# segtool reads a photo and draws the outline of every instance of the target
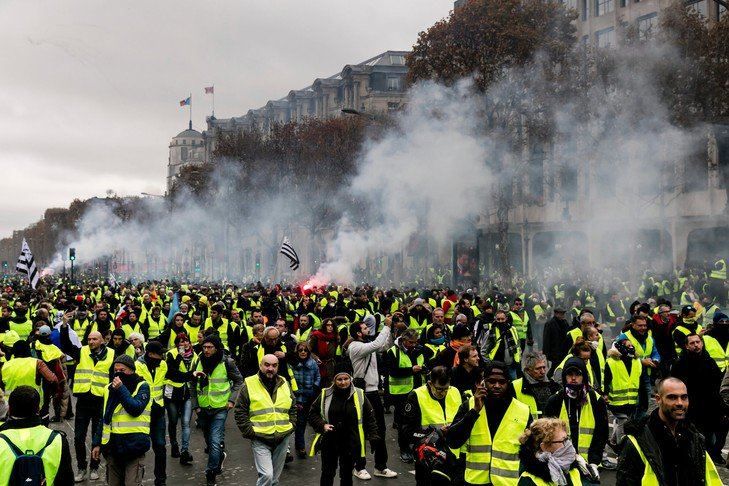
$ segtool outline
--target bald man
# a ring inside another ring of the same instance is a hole
[[[245,379],[235,406],[235,420],[243,436],[251,440],[255,463],[258,475],[256,486],[275,486],[278,482],[286,460],[288,436],[294,431],[296,422],[296,404],[293,392],[287,381],[278,374],[279,360],[275,354],[264,354],[260,360],[258,373]]]
[[[91,458],[89,472],[87,466],[86,437],[90,423],[93,437],[101,427],[104,390],[112,380],[113,371],[114,352],[106,347],[101,332],[93,331],[88,334],[87,344],[80,349],[79,355],[74,357],[78,362],[74,377],[73,394],[77,397],[74,433],[74,444],[76,455],[78,471],[75,477],[75,482],[81,482],[87,479],[98,480],[100,476],[98,471],[99,459]]]
[[[626,439],[619,458],[616,486],[628,486],[646,484],[646,478],[656,478],[655,484],[680,486],[695,484],[698,478],[704,478],[707,486],[722,485],[713,462],[705,450],[703,437],[694,426],[686,418],[689,405],[689,398],[686,385],[677,378],[669,377],[659,383],[656,398],[658,406],[650,415],[626,423],[625,428]]]

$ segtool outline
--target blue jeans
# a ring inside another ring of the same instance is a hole
[[[224,440],[225,424],[227,417],[227,409],[216,409],[210,410],[202,409],[198,415],[198,419],[204,434],[206,445],[209,451],[208,464],[205,472],[217,474],[220,472],[220,468],[222,457],[222,449],[221,444]]]
[[[297,421],[295,431],[295,449],[298,451],[305,450],[305,433],[307,425],[308,414],[312,401],[313,400],[309,400],[301,404],[302,408],[297,411]]]
[[[177,427],[178,421],[181,421],[181,451],[189,451],[190,429],[190,424],[192,413],[192,404],[190,399],[183,401],[165,400],[165,405],[168,417],[168,432],[171,445],[178,445],[177,436]]]
[[[285,464],[288,440],[284,440],[275,447],[272,448],[262,442],[254,439],[251,443],[254,456],[254,460],[258,475],[256,486],[278,486],[279,479]]]
[[[165,446],[166,442],[165,429],[165,409],[155,403],[152,405],[150,429],[150,435],[152,446],[154,453],[154,467],[155,485],[163,485],[166,481],[166,450]]]

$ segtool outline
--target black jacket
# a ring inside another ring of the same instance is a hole
[[[637,420],[626,422],[624,430],[625,434],[634,436],[637,442],[661,485],[672,486],[676,485],[705,484],[705,460],[704,438],[690,422],[683,420],[677,427],[674,437],[659,417],[658,410],[654,410],[650,415]],[[645,468],[644,464],[632,442],[625,436],[618,464],[616,486],[632,486],[641,484]]]
[[[569,323],[565,320],[560,320],[553,316],[550,320],[546,322],[543,333],[543,351],[547,358],[552,364],[552,369],[563,360],[568,351],[570,344],[570,340],[566,333],[569,331]]]
[[[602,460],[602,454],[608,439],[609,431],[607,408],[605,401],[596,391],[589,390],[595,422],[595,428],[588,453],[588,462],[592,464],[600,464]],[[562,404],[571,399],[566,398],[564,390],[561,390],[549,399],[544,411],[544,417],[550,417],[559,418],[561,412]],[[568,417],[570,420],[571,439],[576,448],[577,447],[579,434],[579,429],[576,415],[570,416],[568,410]]]
[[[689,406],[687,416],[702,433],[711,432],[720,419],[722,410],[721,405],[720,391],[723,375],[716,363],[705,350],[698,354],[690,353],[685,351],[673,365],[671,369],[671,375],[682,380],[686,385],[689,397]]]

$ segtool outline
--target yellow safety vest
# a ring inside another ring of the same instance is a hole
[[[21,340],[27,340],[29,336],[33,330],[33,324],[30,319],[26,319],[26,321],[22,323],[18,323],[11,321],[9,323],[9,328],[17,333]]]
[[[185,373],[194,369],[197,367],[198,356],[193,352],[193,356],[190,363],[190,367],[188,368],[184,361],[185,360],[180,359],[179,370]],[[165,378],[165,385],[169,385],[175,388],[179,388],[185,385],[185,382],[176,382],[169,378]],[[179,355],[179,352],[177,348],[172,348],[167,354],[167,356],[171,356],[173,359],[177,359]]]
[[[302,333],[301,334],[301,329],[298,329],[295,334],[295,338],[298,343],[305,342],[307,342],[313,328],[311,326],[307,329]]]
[[[719,269],[712,270],[710,274],[710,278],[725,280],[727,279],[727,270],[726,263],[724,259],[720,259],[714,264]]]
[[[199,339],[199,334],[201,334],[203,330],[203,326],[193,326],[185,322],[184,327],[188,336],[190,340],[193,345],[198,343]],[[174,337],[170,336],[172,342],[174,347]]]
[[[357,417],[360,457],[365,457],[366,452],[365,445],[365,438],[363,426],[364,390],[355,387],[354,400],[355,409]],[[320,409],[320,413],[324,421],[328,423],[327,412],[328,414],[328,406],[326,400],[326,393],[328,389],[321,390],[321,397],[320,401],[321,405]],[[316,453],[316,447],[320,439],[322,434],[316,433],[312,442],[309,455],[313,457]]]
[[[224,360],[221,361],[207,378],[207,386],[203,387],[200,386],[200,381],[196,384],[198,404],[200,408],[208,408],[217,409],[226,407],[231,397],[231,386]],[[196,371],[202,372],[202,363],[197,363]]]
[[[409,316],[409,328],[414,329],[419,332],[428,325],[428,321],[427,318],[422,321],[424,322],[420,322],[413,316]]]
[[[596,425],[595,421],[591,394],[588,392],[588,399],[586,404],[582,406],[579,415],[579,431],[577,449],[579,454],[586,460],[588,460],[588,453]],[[571,436],[570,428],[570,424],[565,404],[563,399],[559,418],[565,421],[567,428],[568,437]]]
[[[466,443],[466,458],[465,481],[470,484],[492,484],[496,486],[516,486],[519,476],[519,438],[527,426],[530,416],[529,407],[513,398],[493,438],[489,427],[486,412],[486,407],[482,408]],[[474,409],[474,399],[472,396],[469,400],[469,408]]]
[[[163,331],[166,325],[166,319],[164,315],[160,314],[159,318],[156,322],[151,315],[148,320],[149,324],[148,332],[148,336],[149,340],[153,340],[157,338]]]
[[[521,474],[520,478],[529,478],[534,482],[536,486],[553,486],[557,484],[551,481],[549,482],[545,481],[541,478],[525,471]],[[568,475],[572,486],[582,486],[582,481],[581,474],[578,468],[575,467],[569,470],[569,474]]]
[[[612,380],[608,396],[611,405],[615,406],[630,405],[635,405],[638,401],[638,395],[640,384],[640,378],[642,371],[641,361],[636,358],[631,360],[631,369],[629,374],[622,360],[615,358],[610,358],[606,361],[612,373]]]
[[[293,403],[289,386],[287,380],[283,379],[277,389],[275,401],[261,382],[259,376],[255,374],[246,378],[245,381],[250,400],[249,417],[255,433],[259,436],[270,438],[277,434],[284,434],[292,430],[294,426],[289,420],[289,411]]]
[[[642,486],[661,486],[655,473],[640,447],[635,437],[631,435],[627,435],[627,437],[633,445],[638,453],[644,465],[644,471],[641,483]],[[722,486],[723,484],[719,476],[715,466],[709,455],[705,453],[705,470],[706,472],[704,486]]]
[[[8,398],[14,389],[20,386],[28,386],[37,390],[40,395],[42,404],[43,398],[43,390],[41,385],[37,384],[36,380],[38,359],[30,357],[12,358],[5,363],[2,368],[2,380],[5,385],[5,394]]]
[[[2,431],[0,435],[12,443],[19,452],[36,455],[40,455],[43,464],[46,486],[53,486],[61,463],[62,447],[62,435],[42,425],[38,425],[30,428],[9,429]],[[9,484],[12,471],[16,458],[16,451],[4,440],[0,438],[0,484]]]
[[[590,362],[584,364],[587,368],[589,383],[594,387],[595,384],[594,373]],[[555,367],[555,371],[563,369],[565,364],[567,360],[575,356],[568,354],[562,361],[559,365]]]
[[[673,330],[675,331],[677,330],[687,336],[693,333],[699,335],[704,328],[699,324],[698,324],[695,331],[690,330],[684,326],[679,325]],[[674,340],[674,346],[677,356],[681,356],[683,349],[677,345]]]
[[[531,415],[534,420],[538,419],[543,412],[539,411],[537,405],[536,401],[533,395],[523,393],[524,378],[520,378],[512,382],[515,392],[517,400],[523,403],[529,407]]]
[[[437,345],[429,343],[426,343],[424,347],[425,347],[431,350],[432,354],[432,356],[429,360],[431,363],[436,359],[440,352],[442,352],[446,348],[445,344]]]
[[[80,360],[75,372],[73,384],[73,393],[76,394],[90,392],[94,395],[99,397],[103,396],[105,387],[109,384],[110,371],[115,357],[115,353],[107,347],[105,358],[94,364],[89,347],[86,345],[81,348],[80,355]]]
[[[523,309],[524,318],[520,317],[516,312],[511,311],[510,314],[512,321],[513,327],[515,327],[521,340],[526,338],[527,329],[529,321],[529,316],[527,312]]]
[[[79,322],[79,320],[78,319],[74,319],[73,325],[73,329],[75,333],[79,336],[83,337],[87,327],[89,326],[90,322],[87,317],[83,322]]]
[[[705,349],[723,373],[726,369],[729,359],[729,342],[726,349],[722,349],[721,344],[713,337],[705,334],[703,337]]]
[[[515,352],[513,358],[515,362],[520,363],[521,361],[521,348],[519,344],[519,339],[517,330],[512,326],[509,329],[516,346]],[[501,339],[501,332],[498,327],[494,326],[493,328],[495,336],[494,340],[495,344],[493,348],[489,351],[489,359],[493,361],[495,357],[499,348],[499,342]],[[503,345],[506,346],[506,340],[504,340]]]
[[[163,359],[157,368],[156,367],[154,378],[145,362],[137,361],[136,366],[137,373],[147,382],[150,387],[150,398],[161,407],[164,406],[163,395],[167,369],[167,364]]]
[[[388,381],[388,385],[389,393],[393,395],[400,395],[407,394],[413,390],[414,386],[414,375],[403,377],[399,377],[389,376]],[[395,358],[395,360],[398,364],[398,368],[406,369],[410,369],[414,366],[410,358],[406,353],[401,351],[398,345],[395,345],[387,351]],[[416,358],[416,364],[422,366],[424,365],[424,358],[421,352]]]
[[[150,434],[151,412],[152,401],[151,396],[144,410],[139,416],[135,416],[129,415],[123,407],[121,403],[118,403],[113,411],[110,424],[103,423],[102,440],[102,446],[108,443],[112,434],[120,435],[137,433],[146,434]],[[104,401],[102,413],[105,415],[110,391],[108,384],[104,389]],[[139,381],[132,395],[136,397],[145,381]]]
[[[228,350],[228,330],[234,330],[237,324],[233,322],[229,322],[226,318],[222,318],[222,325],[216,328],[217,331],[225,349]],[[204,323],[203,330],[213,327],[212,319],[208,317]]]
[[[648,331],[648,335],[646,339],[645,350],[640,342],[635,336],[632,331],[633,330],[628,330],[625,334],[633,345],[635,349],[636,353],[636,358],[641,359],[650,358],[653,351],[654,344],[654,340],[652,336],[652,331]]]
[[[462,398],[457,388],[452,386],[449,388],[445,398],[445,410],[431,395],[427,385],[424,385],[414,390],[420,408],[421,418],[421,428],[433,427],[438,428],[451,425],[459,408],[462,403]],[[452,453],[457,457],[459,456],[459,449],[451,449]]]
[[[52,344],[45,344],[35,340],[34,345],[35,350],[40,352],[41,358],[44,362],[48,363],[56,359],[59,359],[65,355],[56,345]]]
[[[287,366],[288,374],[288,380],[290,384],[291,388],[294,392],[298,391],[298,387],[293,370],[291,366]],[[257,362],[260,363],[263,358],[265,354],[263,347],[259,344],[257,347]],[[287,353],[287,349],[285,345],[281,344],[281,351],[285,354]]]

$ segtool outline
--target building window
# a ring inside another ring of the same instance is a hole
[[[394,65],[405,65],[405,56],[403,55],[390,55],[390,63]]]
[[[588,17],[589,13],[589,5],[588,0],[582,0],[581,17],[581,21],[586,21]]]
[[[706,18],[708,17],[708,4],[707,0],[700,0],[694,2],[687,5],[687,8],[691,11],[699,14]]]
[[[620,7],[624,7],[623,8],[627,6],[628,2],[628,0],[620,0]]]
[[[183,145],[186,145],[187,144],[187,140],[183,140]]]
[[[615,29],[612,27],[595,32],[596,34],[596,43],[598,47],[603,48],[607,48],[615,46]]]
[[[600,16],[610,12],[614,11],[614,0],[596,0],[595,4],[596,6],[596,16]]]
[[[188,160],[189,156],[188,148],[186,147],[182,147],[180,152],[181,158],[182,161],[185,162]]]
[[[645,16],[639,17],[637,20],[638,34],[640,40],[648,40],[654,36],[658,28],[658,22],[657,13],[653,13]]]
[[[398,77],[388,77],[387,80],[387,90],[390,91],[400,91],[401,89],[401,79]]]
[[[395,111],[399,109],[400,105],[400,103],[396,102],[389,102],[387,103],[388,111]]]

